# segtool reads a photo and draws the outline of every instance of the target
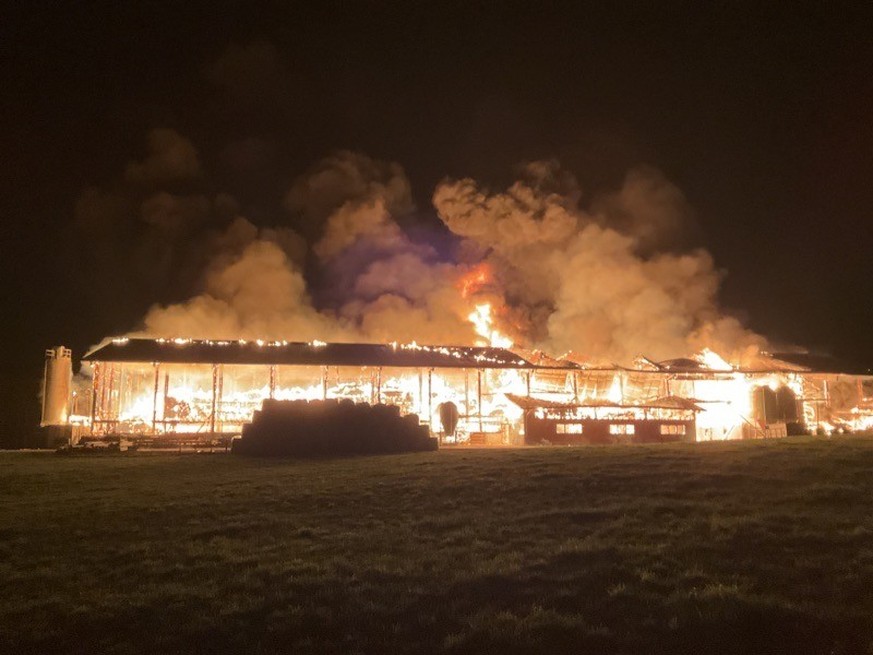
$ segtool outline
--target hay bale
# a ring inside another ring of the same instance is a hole
[[[420,425],[417,415],[401,416],[397,406],[383,405],[356,404],[349,400],[330,399],[322,401],[287,401],[265,400],[260,411],[254,413],[251,423],[243,426],[242,437],[233,442],[231,451],[240,455],[318,457],[358,454],[391,453],[432,450],[437,449],[437,440],[430,437],[428,427]]]

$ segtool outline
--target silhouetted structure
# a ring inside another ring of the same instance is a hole
[[[345,455],[376,454],[437,450],[437,439],[430,438],[428,426],[419,424],[419,417],[413,414],[401,416],[397,406],[360,404],[347,400],[305,401],[287,401],[265,400],[262,409],[256,412],[251,423],[244,426],[241,438],[234,440],[231,451],[237,454],[268,456],[322,457]]]

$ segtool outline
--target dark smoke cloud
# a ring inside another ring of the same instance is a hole
[[[126,181],[138,184],[157,185],[173,181],[194,179],[200,176],[202,172],[197,151],[191,142],[172,129],[158,128],[151,131],[148,138],[149,155],[143,161],[133,161],[128,164],[125,174]]]
[[[259,40],[246,44],[231,44],[207,70],[207,77],[214,83],[242,101],[251,102],[262,100],[265,94],[271,93],[281,85],[286,72],[283,64],[274,45],[267,41]]]

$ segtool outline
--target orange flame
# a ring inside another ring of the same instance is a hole
[[[468,318],[475,328],[477,334],[483,337],[484,341],[483,345],[506,348],[510,347],[514,344],[511,339],[501,333],[493,327],[492,307],[490,303],[478,303],[474,311],[469,314]]]
[[[465,299],[478,292],[483,288],[493,282],[493,277],[491,269],[487,263],[483,262],[472,268],[458,280],[457,287],[460,291],[461,295]]]

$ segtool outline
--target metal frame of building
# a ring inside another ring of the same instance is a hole
[[[82,358],[93,366],[90,434],[110,433],[119,430],[119,401],[112,398],[127,365],[153,366],[151,434],[171,429],[174,419],[158,415],[162,390],[165,400],[169,395],[169,368],[174,365],[209,366],[212,372],[211,405],[206,433],[213,434],[224,431],[221,413],[225,384],[225,367],[265,366],[269,371],[269,391],[266,397],[274,399],[280,367],[307,367],[320,369],[321,399],[328,399],[328,380],[330,371],[356,370],[370,376],[373,392],[367,400],[374,403],[384,402],[383,371],[396,370],[417,371],[419,383],[419,411],[433,416],[433,371],[456,371],[464,376],[465,407],[475,406],[477,413],[464,415],[481,432],[487,432],[488,418],[482,415],[484,375],[492,371],[513,370],[524,374],[529,392],[531,377],[536,371],[577,371],[581,368],[572,362],[550,362],[544,365],[532,363],[513,352],[502,348],[455,346],[430,346],[414,344],[387,344],[262,341],[237,341],[127,338],[108,340]],[[475,373],[475,390],[468,380],[468,373]]]
[[[320,388],[312,398],[346,397],[328,394],[329,379],[335,387],[357,375],[350,385],[369,390],[359,401],[376,403],[397,401],[396,388],[385,388],[385,381],[399,373],[417,379],[416,404],[411,410],[429,424],[435,415],[434,373],[461,386],[458,404],[463,405],[466,434],[484,434],[494,429],[482,409],[494,379],[508,371],[522,381],[522,392],[501,392],[523,412],[525,442],[576,443],[617,430],[639,435],[639,440],[670,440],[682,424],[681,438],[712,438],[695,418],[706,413],[707,402],[693,393],[700,383],[727,382],[739,375],[763,380],[767,375],[796,380],[799,421],[819,423],[841,415],[832,411],[830,387],[838,383],[855,387],[862,404],[871,400],[872,373],[829,360],[802,355],[762,356],[754,368],[719,370],[689,358],[657,362],[641,357],[633,368],[610,365],[592,366],[565,358],[553,358],[536,351],[484,347],[270,341],[119,338],[105,341],[82,358],[92,366],[88,426],[91,435],[126,433],[120,410],[131,399],[124,392],[134,384],[140,396],[146,395],[150,414],[135,430],[153,437],[197,424],[197,431],[209,436],[236,430],[249,405],[230,411],[234,389],[240,389],[240,371],[254,371],[245,379],[263,379],[262,398],[270,398],[288,384],[288,371]],[[199,382],[197,409],[189,419],[173,413],[170,376],[184,376],[189,369]],[[741,436],[770,436],[784,433],[786,427],[776,428],[746,420]],[[611,399],[614,385],[621,400]],[[616,431],[616,441],[628,440]]]

